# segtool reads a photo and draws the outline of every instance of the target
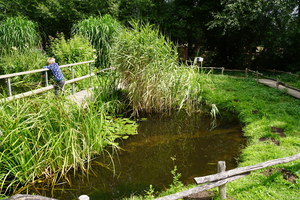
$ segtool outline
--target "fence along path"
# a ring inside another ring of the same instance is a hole
[[[50,90],[54,88],[54,86],[52,85],[48,85],[48,73],[49,69],[36,69],[38,70],[27,71],[10,74],[2,75],[0,75],[0,79],[6,79],[8,91],[8,97],[1,99],[0,98],[0,103],[7,102],[26,97],[45,92]],[[15,95],[12,95],[11,82],[11,78],[16,77],[14,76],[19,76],[37,73],[41,73],[42,72],[46,72],[45,75],[45,87],[44,87],[30,91]],[[109,68],[103,69],[97,72],[92,72],[92,65],[95,61],[93,60],[89,60],[91,61],[86,61],[82,62],[69,64],[65,65],[61,65],[60,68],[71,68],[72,78],[71,80],[67,80],[65,84],[72,84],[72,94],[75,96],[79,94],[75,94],[74,87],[74,83],[78,81],[93,77],[94,76],[99,73],[103,72],[107,70],[111,70],[114,68]],[[74,70],[73,66],[83,65],[84,64],[89,64],[89,74],[79,77],[75,78],[74,75]],[[82,101],[82,99],[76,97],[72,100],[76,99],[74,100],[80,99],[77,101]]]
[[[240,72],[245,72],[245,76],[249,76],[248,75],[249,72],[255,74],[257,83],[259,83],[270,87],[275,88],[282,91],[286,91],[286,93],[298,99],[300,99],[300,89],[292,87],[280,81],[267,77],[266,77],[261,73],[260,72],[251,70],[247,68],[244,70],[230,69],[226,69],[223,67],[200,67],[200,69],[203,69],[216,70],[214,69],[221,70],[222,75],[225,72],[223,71]],[[288,72],[278,71],[278,72],[283,73],[285,73],[296,77],[300,77],[298,75]],[[276,70],[267,70],[273,72],[277,72]],[[259,77],[263,77],[264,78],[259,78]]]
[[[186,197],[193,194],[210,189],[221,186],[221,191],[219,187],[221,199],[226,199],[226,188],[224,191],[225,184],[246,176],[250,174],[250,172],[268,167],[280,164],[282,164],[294,161],[300,159],[300,153],[295,155],[288,157],[271,160],[261,163],[255,165],[238,168],[226,171],[224,170],[219,170],[219,173],[211,175],[200,177],[198,177],[194,178],[197,184],[203,184],[205,185],[198,186],[185,191],[158,198],[155,200],[174,200]],[[223,162],[225,161],[219,161],[220,162],[218,163]],[[209,184],[204,184],[204,183],[208,183]]]

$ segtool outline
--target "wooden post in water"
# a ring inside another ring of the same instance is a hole
[[[226,184],[219,186],[219,192],[221,200],[225,200],[226,198]],[[225,161],[218,161],[218,173],[225,172],[226,168],[226,164]]]

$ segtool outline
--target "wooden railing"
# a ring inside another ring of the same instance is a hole
[[[10,101],[21,98],[30,96],[44,92],[50,90],[54,88],[53,84],[49,86],[48,81],[48,75],[49,69],[44,68],[46,69],[40,69],[15,73],[3,75],[0,75],[0,79],[6,79],[7,86],[8,92],[8,97],[6,98],[0,99],[0,103]],[[11,80],[13,77],[25,75],[37,73],[42,73],[40,72],[45,72],[45,87],[44,87],[30,91],[15,95],[12,95]],[[110,70],[113,68],[110,68],[104,69],[96,73],[93,72],[92,65],[95,61],[94,60],[90,60],[90,61],[75,63],[65,65],[61,65],[60,68],[71,68],[71,74],[72,78],[71,80],[67,80],[65,84],[72,84],[72,94],[74,94],[74,83],[81,80],[94,76],[98,73],[106,70]],[[81,65],[84,64],[89,64],[89,74],[79,77],[75,78],[74,75],[74,70],[73,66]]]
[[[220,196],[222,200],[226,198],[226,184],[233,181],[246,176],[250,174],[250,172],[268,167],[275,165],[286,163],[300,159],[300,153],[295,155],[288,157],[271,160],[261,163],[255,165],[237,168],[231,170],[225,171],[225,161],[218,161],[218,171],[219,173],[202,177],[198,177],[194,178],[197,184],[205,184],[200,186],[199,186],[180,192],[166,196],[155,199],[158,200],[174,200],[186,197],[199,192],[205,191],[212,188],[219,187]]]

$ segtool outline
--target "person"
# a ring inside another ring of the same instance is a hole
[[[64,91],[65,79],[63,74],[60,69],[58,64],[56,63],[55,62],[55,58],[51,57],[50,56],[47,60],[47,64],[49,65],[42,67],[44,68],[48,68],[51,72],[54,78],[55,83],[54,86],[54,92],[56,96],[57,96],[61,91],[62,95],[64,95]],[[42,74],[42,76],[45,76],[45,74]]]

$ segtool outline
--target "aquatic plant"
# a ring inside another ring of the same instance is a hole
[[[0,54],[9,53],[13,52],[16,50],[23,51],[32,48],[37,48],[40,43],[41,38],[37,30],[38,28],[37,24],[34,22],[27,19],[23,17],[11,17],[0,22]]]
[[[77,34],[89,38],[89,39],[93,46],[97,51],[97,59],[96,66],[103,68],[110,67],[110,50],[114,40],[115,35],[120,31],[121,27],[120,23],[115,19],[109,15],[105,15],[100,17],[90,17],[87,19],[81,21],[74,25],[72,29],[73,35]]]
[[[128,93],[128,99],[135,115],[142,111],[149,112],[167,112],[173,109],[186,107],[191,108],[195,102],[198,102],[199,98],[200,86],[197,80],[199,77],[196,72],[183,66],[178,66],[177,57],[177,53],[172,42],[160,34],[158,30],[149,24],[142,24],[138,22],[131,22],[132,29],[122,29],[116,40],[112,49],[112,65],[117,68],[120,78],[120,83]]]
[[[95,107],[92,103],[85,109],[81,109],[76,105],[66,99],[62,98],[53,99],[52,93],[32,99],[24,99],[0,105],[0,128],[1,132],[0,149],[0,190],[2,194],[10,193],[23,186],[29,183],[41,182],[49,180],[54,184],[71,169],[84,171],[89,168],[89,161],[94,157],[104,152],[104,148],[108,146],[117,147],[116,139],[122,137],[136,133],[136,126],[132,121],[107,115],[109,102],[102,102],[101,106]]]

